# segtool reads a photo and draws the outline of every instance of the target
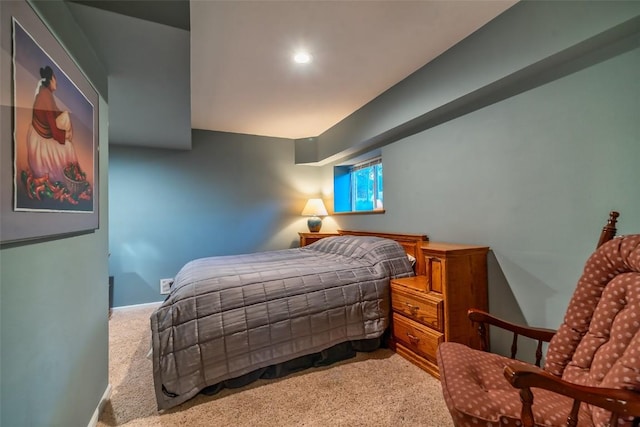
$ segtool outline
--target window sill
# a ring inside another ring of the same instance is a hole
[[[382,209],[376,209],[378,210],[364,211],[357,211],[339,212],[335,212],[331,214],[337,216],[342,215],[363,215],[380,214],[384,214],[386,210]]]

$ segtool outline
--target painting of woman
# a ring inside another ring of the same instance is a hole
[[[28,162],[34,177],[39,178],[47,176],[51,182],[64,182],[64,170],[67,166],[78,162],[72,141],[73,135],[72,127],[68,111],[63,112],[58,109],[53,94],[57,88],[57,80],[50,65],[40,69],[41,80],[39,80],[33,107],[32,121],[27,134]]]
[[[90,212],[94,212],[93,184],[95,180],[95,146],[93,106],[75,84],[22,27],[14,20],[14,92],[15,101],[14,118],[15,122],[14,143],[14,174],[15,211]]]

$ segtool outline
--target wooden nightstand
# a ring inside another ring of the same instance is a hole
[[[300,247],[302,247],[326,237],[338,236],[338,233],[331,233],[309,232],[299,232],[300,240]]]
[[[444,341],[460,342],[474,348],[480,348],[480,340],[474,327],[467,317],[467,310],[471,308],[488,309],[487,270],[487,259],[488,247],[429,242],[421,246],[427,274],[408,278],[395,279],[391,281],[392,323],[391,347],[399,354],[439,379],[436,353],[438,345]]]

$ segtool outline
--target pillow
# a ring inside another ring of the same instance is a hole
[[[378,265],[395,277],[402,277],[401,275],[415,274],[403,247],[397,242],[390,239],[373,236],[357,236],[343,235],[341,236],[329,237],[321,239],[306,246],[301,249],[310,250],[338,255],[355,259],[369,263],[373,266]]]

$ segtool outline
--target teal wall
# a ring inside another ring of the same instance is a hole
[[[294,140],[195,130],[192,134],[192,150],[184,151],[112,146],[110,152],[110,213],[109,272],[114,278],[113,302],[115,307],[163,300],[165,296],[159,294],[159,279],[173,277],[184,263],[193,258],[243,253],[298,246],[298,231],[306,231],[306,220],[299,215],[307,198],[319,196],[320,168],[294,164]]]
[[[517,303],[528,323],[555,328],[559,324],[584,262],[593,249],[610,210],[615,209],[621,212],[619,231],[625,233],[640,232],[640,169],[637,163],[640,158],[640,89],[637,78],[640,67],[640,49],[635,49],[598,65],[384,147],[382,157],[385,170],[385,215],[339,217],[340,226],[348,228],[427,233],[432,240],[491,245],[493,262],[490,301],[494,312],[512,317],[514,313],[505,313],[507,303]]]
[[[100,228],[95,233],[0,249],[1,372],[1,426],[86,426],[108,385],[108,210],[107,187],[108,147],[105,143],[100,150]],[[101,101],[101,138],[106,139],[107,105]]]
[[[108,242],[108,137],[107,133],[108,107],[102,97],[99,104],[101,145],[99,162],[100,178],[100,228],[93,233],[39,242],[4,246],[0,250],[0,425],[9,427],[18,426],[57,426],[64,427],[87,426],[108,385],[108,266],[107,262]],[[67,7],[62,2],[52,2],[46,7],[54,15],[47,15],[47,21],[52,27],[64,21],[62,33],[78,31],[69,20]],[[82,66],[81,58],[92,50],[76,32],[74,48],[67,46]],[[3,27],[7,2],[0,2]],[[97,67],[98,80],[107,78]]]
[[[633,13],[616,16],[619,23],[635,17],[634,36],[598,49],[597,55],[586,52],[579,67],[569,62],[570,73],[563,72],[548,82],[517,91],[511,96],[455,116],[383,147],[382,153],[385,175],[385,215],[337,216],[340,227],[398,232],[419,232],[428,234],[432,240],[487,245],[492,248],[489,261],[491,311],[508,319],[551,328],[558,327],[585,261],[593,249],[610,210],[621,211],[619,233],[640,233],[640,124],[638,113],[640,109],[640,24],[638,7]],[[491,31],[491,25],[526,29],[533,17],[547,18],[536,11],[538,7],[546,8],[549,2],[531,2],[515,6],[526,9],[512,11],[508,25],[499,18],[479,35],[484,36]],[[465,42],[473,50],[457,49],[455,54],[476,58],[478,68],[487,67],[480,53],[493,49],[473,37]],[[332,166],[323,167],[323,188],[330,190],[324,196],[331,198]],[[352,135],[370,131],[362,122],[342,122]],[[439,61],[467,62],[468,69],[475,70],[477,65],[468,58],[449,58],[447,52]],[[496,334],[493,342],[499,352],[506,353],[509,343]],[[556,38],[580,43],[580,38],[572,38],[561,32],[571,27],[558,25]],[[601,10],[604,21],[615,26],[617,21],[606,21],[611,14]],[[425,94],[424,108],[429,111],[431,99]],[[429,67],[421,77],[427,82]],[[374,106],[383,112],[385,103]],[[594,25],[600,32],[608,27]]]

